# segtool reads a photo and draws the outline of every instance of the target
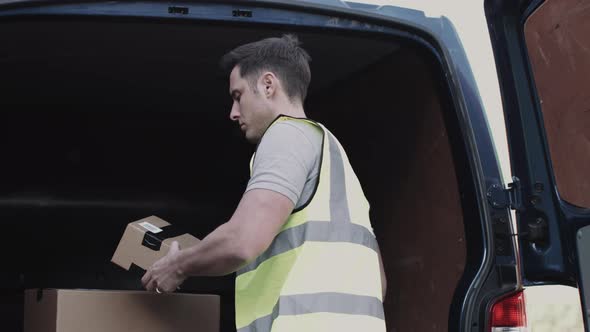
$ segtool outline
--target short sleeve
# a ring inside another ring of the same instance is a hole
[[[247,186],[246,191],[254,189],[265,189],[274,191],[287,197],[296,205],[302,194],[306,182],[313,169],[319,154],[317,146],[313,144],[312,140],[300,126],[310,126],[308,124],[291,121],[282,121],[271,126],[264,135],[257,148],[252,167],[252,174]]]

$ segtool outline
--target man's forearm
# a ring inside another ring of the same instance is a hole
[[[182,249],[178,258],[178,263],[179,272],[186,276],[220,276],[229,274],[237,270],[247,262],[247,255],[243,252],[241,252],[240,243],[237,239],[237,232],[231,224],[225,223],[211,233],[195,246],[190,248]]]

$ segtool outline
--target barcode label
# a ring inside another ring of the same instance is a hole
[[[143,222],[138,224],[143,227],[147,230],[153,233],[158,233],[162,231],[163,230],[156,226],[155,226],[148,222]]]

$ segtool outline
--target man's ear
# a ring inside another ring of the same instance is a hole
[[[272,97],[276,92],[278,88],[279,83],[277,77],[271,72],[265,72],[261,77],[262,93],[268,98]]]

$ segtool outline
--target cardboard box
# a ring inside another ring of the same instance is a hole
[[[134,270],[142,274],[156,261],[167,254],[173,241],[178,241],[181,249],[196,245],[200,241],[197,238],[179,229],[165,221],[155,216],[151,216],[128,224],[113,256],[111,261],[116,264],[127,270]]]
[[[176,293],[168,294],[160,294],[142,291],[79,290],[48,289],[42,290],[31,290],[25,290],[24,325],[24,332],[163,332],[218,332],[220,317],[220,298],[216,295],[181,294]]]

